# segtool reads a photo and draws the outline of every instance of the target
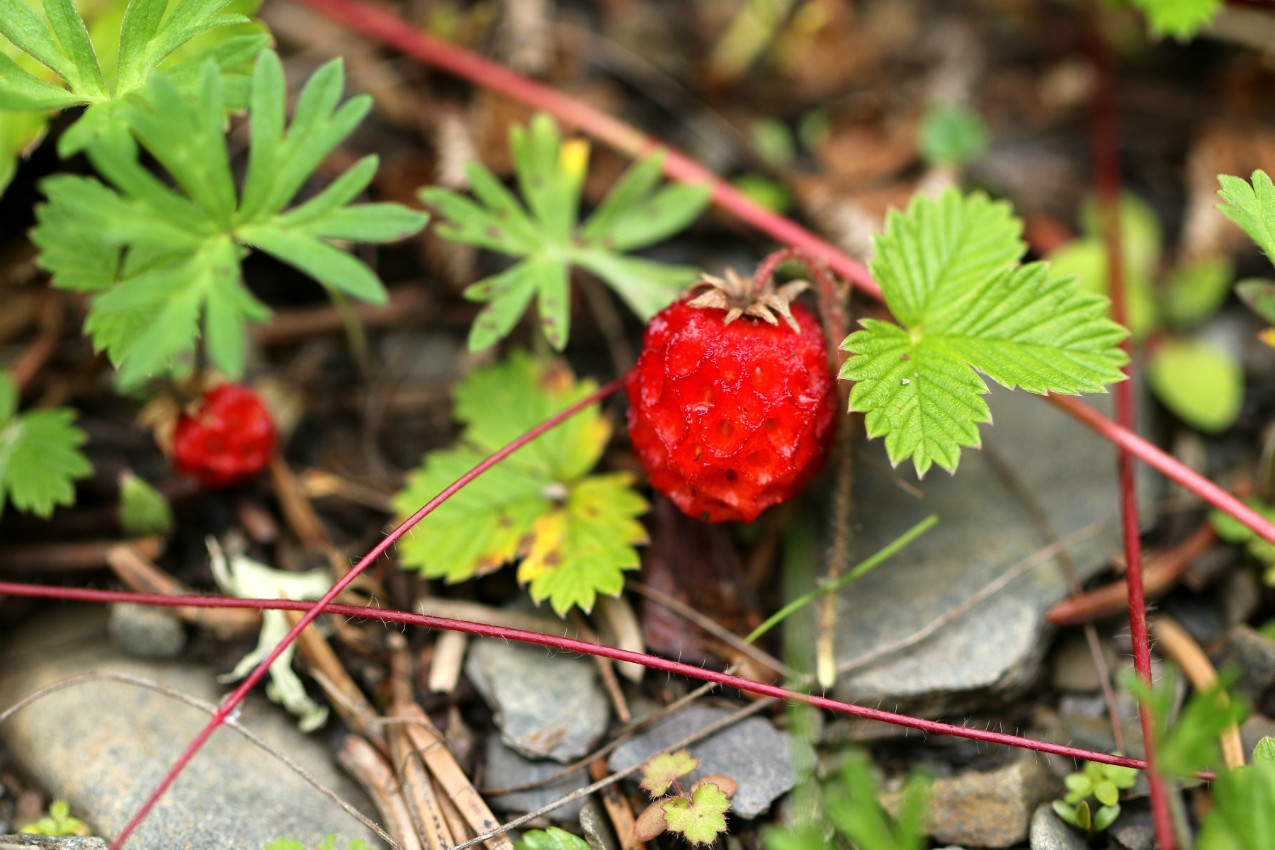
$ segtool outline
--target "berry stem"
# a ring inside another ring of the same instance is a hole
[[[709,185],[712,199],[721,209],[782,243],[803,250],[827,264],[830,269],[879,301],[882,292],[864,265],[795,222],[762,207],[703,166],[623,122],[550,87],[528,79],[464,49],[437,40],[396,15],[355,0],[297,0],[385,45],[390,46],[417,60],[515,100],[546,111],[621,152],[634,157],[665,151],[664,173],[674,180]],[[1083,411],[1092,411],[1081,403],[1055,398],[1054,403],[1110,440],[1124,446],[1133,455],[1237,519],[1265,539],[1275,544],[1275,525],[1132,432],[1093,412],[1102,425]]]
[[[1089,110],[1090,145],[1105,253],[1113,317],[1116,322],[1128,327],[1127,302],[1123,274],[1123,252],[1120,213],[1121,179],[1117,114],[1117,70],[1114,56],[1100,29],[1102,9],[1091,3],[1090,55],[1098,78]],[[1135,473],[1132,456],[1127,448],[1117,446],[1117,462],[1128,595],[1128,609],[1136,674],[1149,689],[1153,686],[1143,579],[1143,571]],[[1164,850],[1177,850],[1166,786],[1157,768],[1154,718],[1146,700],[1138,703],[1154,824],[1159,846]],[[1130,360],[1123,368],[1127,378],[1115,386],[1116,421],[1123,429],[1135,434],[1133,393],[1134,361],[1131,339],[1127,335],[1120,344]]]
[[[0,581],[0,595],[96,602],[125,602],[172,607],[244,608],[262,610],[293,610],[314,613],[321,609],[327,613],[439,629],[510,640],[640,664],[646,667],[740,690],[804,704],[860,718],[876,720],[922,731],[1035,750],[1065,757],[1144,770],[1145,761],[992,731],[912,717],[805,693],[643,653],[552,635],[500,626],[366,606],[281,599],[251,599],[209,596],[178,596],[87,588],[57,587]],[[1196,778],[1213,780],[1213,772],[1198,772]]]
[[[488,457],[440,493],[394,529],[362,558],[347,574],[333,585],[321,599],[305,610],[305,614],[267,656],[221,704],[208,723],[194,739],[110,845],[110,850],[119,850],[130,835],[144,819],[180,773],[216,730],[239,705],[279,656],[318,615],[328,608],[332,600],[423,518],[480,475],[519,449],[589,406],[606,398],[622,387],[624,381],[616,379],[585,398],[546,420]]]

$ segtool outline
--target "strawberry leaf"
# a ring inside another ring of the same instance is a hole
[[[0,515],[8,501],[20,510],[48,518],[55,506],[72,504],[74,500],[74,480],[90,475],[92,467],[79,449],[86,439],[84,433],[73,425],[75,411],[69,408],[42,409],[21,414],[17,413],[18,391],[12,377],[7,371],[0,371]]]
[[[1006,206],[978,193],[966,197],[952,190],[936,200],[916,198],[904,215],[893,211],[877,244],[872,269],[889,307],[905,326],[869,319],[841,345],[854,355],[843,366],[840,377],[856,382],[850,396],[850,410],[865,413],[868,436],[885,436],[888,455],[895,465],[910,457],[921,476],[935,463],[953,472],[962,446],[979,446],[978,423],[990,421],[990,413],[982,397],[987,388],[975,369],[1007,387],[1021,387],[1032,393],[1101,391],[1106,383],[1124,379],[1120,369],[1127,359],[1118,346],[1126,331],[1106,318],[1107,299],[1078,292],[1074,279],[1055,276],[1044,263],[1015,265],[1023,249],[1017,237],[1019,227]]]
[[[197,97],[187,98],[171,79],[161,76],[150,81],[144,97],[124,103],[119,111],[134,138],[101,137],[89,143],[89,157],[108,182],[71,175],[54,176],[41,185],[49,201],[37,209],[38,224],[31,237],[42,250],[41,261],[59,287],[96,292],[85,326],[97,349],[106,351],[118,368],[121,385],[134,385],[155,374],[185,368],[201,335],[211,364],[233,379],[243,374],[247,321],[265,321],[271,313],[242,283],[241,261],[254,247],[300,269],[334,291],[375,303],[384,302],[385,290],[372,270],[329,240],[395,241],[421,229],[426,216],[396,204],[348,205],[371,181],[377,165],[374,157],[366,157],[307,202],[285,209],[322,161],[354,129],[371,105],[362,96],[337,106],[344,78],[339,59],[316,71],[299,96],[292,125],[284,129],[284,75],[277,55],[267,50],[256,62],[249,115],[252,137],[242,197],[237,193],[222,125],[226,103],[225,82],[211,63],[203,66]],[[172,185],[152,174],[141,162],[138,145],[165,167]]]
[[[1218,194],[1225,203],[1217,205],[1220,210],[1247,233],[1266,254],[1271,261],[1275,264],[1275,185],[1264,170],[1253,171],[1250,184],[1241,178],[1227,175],[1219,175],[1218,179],[1222,187]]]
[[[1191,38],[1202,28],[1212,21],[1223,4],[1223,0],[1133,0],[1133,4],[1146,15],[1148,27],[1154,35],[1161,37],[1172,37],[1182,41]]]
[[[726,831],[725,813],[730,808],[730,800],[724,792],[712,783],[706,783],[696,788],[689,800],[679,796],[666,800],[663,805],[664,812],[669,831],[682,833],[687,841],[696,844],[710,844],[722,833]]]
[[[587,149],[581,141],[563,142],[555,123],[545,114],[536,114],[529,128],[515,126],[509,135],[516,180],[525,205],[480,163],[471,163],[467,172],[475,201],[437,186],[420,190],[421,200],[437,209],[441,219],[437,232],[444,237],[521,259],[504,271],[473,284],[465,291],[466,298],[485,304],[473,325],[468,343],[471,352],[486,349],[510,333],[534,299],[544,335],[554,348],[562,350],[569,336],[569,273],[573,266],[585,268],[606,282],[644,321],[669,304],[697,276],[694,269],[625,256],[622,252],[643,248],[672,236],[690,224],[706,206],[711,191],[705,186],[683,184],[658,187],[663,157],[655,155],[630,167],[584,225],[576,224],[580,194],[586,172]]]
[[[576,606],[590,611],[598,593],[620,594],[624,571],[640,565],[635,545],[646,541],[645,530],[635,518],[647,509],[645,501],[633,491],[628,473],[590,475],[609,439],[612,428],[593,405],[529,444],[438,507],[399,545],[404,565],[452,583],[496,570],[504,564],[521,559],[518,575],[537,603],[547,599],[559,615]],[[474,372],[455,389],[455,417],[466,425],[458,447],[429,454],[394,500],[396,513],[407,517],[491,453],[554,414],[585,397],[596,388],[591,381],[575,381],[565,366],[543,364],[527,353],[516,353],[504,362]]]
[[[661,753],[648,760],[643,767],[641,785],[653,798],[663,796],[674,781],[694,771],[699,765],[698,760],[692,757],[686,749],[670,753]]]

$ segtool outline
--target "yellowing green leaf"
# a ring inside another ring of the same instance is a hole
[[[537,603],[546,599],[560,615],[575,605],[590,611],[598,592],[619,595],[624,571],[640,565],[635,545],[646,542],[645,530],[635,518],[646,510],[646,502],[632,490],[628,473],[589,475],[605,447],[612,428],[594,405],[523,447],[438,507],[399,544],[403,562],[429,576],[457,583],[521,559],[518,575]],[[457,448],[430,453],[394,500],[395,511],[408,517],[487,456],[556,413],[591,394],[597,385],[590,381],[576,381],[563,364],[546,364],[525,353],[515,353],[507,361],[477,370],[455,388],[455,417],[466,425]]]
[[[706,783],[696,788],[690,800],[682,797],[673,797],[665,801],[663,807],[669,831],[682,833],[687,841],[698,844],[710,844],[726,830],[725,813],[730,807],[729,797],[713,783]]]
[[[1163,403],[1186,423],[1202,431],[1213,433],[1224,431],[1234,423],[1242,407],[1244,391],[1244,378],[1241,364],[1225,350],[1202,340],[1170,339],[1158,346],[1153,352],[1149,366],[1149,375],[1152,388]]]
[[[643,767],[641,786],[653,797],[663,796],[674,781],[694,771],[699,766],[699,761],[691,756],[687,750],[683,749],[670,753],[661,753],[648,760]]]

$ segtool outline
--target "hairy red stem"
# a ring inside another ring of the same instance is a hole
[[[306,613],[264,659],[222,703],[206,725],[181,755],[158,785],[110,845],[111,850],[118,850],[150,811],[193,757],[266,673],[273,662],[321,612],[327,609],[331,601],[391,546],[421,520],[458,491],[505,458],[585,408],[611,395],[623,385],[622,379],[611,382],[530,430],[484,460],[444,490],[394,529],[316,602],[307,608]]]
[[[1094,27],[1089,36],[1091,58],[1098,76],[1089,112],[1090,144],[1114,321],[1128,328],[1128,315],[1123,266],[1123,252],[1120,213],[1122,179],[1119,160],[1119,132],[1117,116],[1117,71],[1115,59],[1098,27],[1101,9],[1091,3]],[[1148,688],[1153,686],[1149,637],[1147,625],[1135,472],[1132,455],[1127,448],[1117,445],[1117,463],[1128,596],[1128,607],[1135,671]],[[1164,781],[1157,770],[1154,716],[1146,701],[1138,702],[1154,825],[1160,850],[1176,850],[1173,820]],[[1126,380],[1115,385],[1116,423],[1133,434],[1135,426],[1133,390],[1134,361],[1131,336],[1120,342],[1130,361],[1124,368]]]
[[[951,735],[985,742],[1025,748],[1080,760],[1087,760],[1142,770],[1147,767],[1143,760],[1108,754],[1007,734],[907,716],[800,692],[646,654],[575,639],[500,626],[392,610],[345,604],[275,599],[250,599],[208,596],[181,596],[0,582],[0,594],[104,603],[121,602],[167,606],[296,610],[309,612],[306,621],[313,620],[320,607],[326,613],[437,628],[511,640],[624,661],[757,694],[799,702],[856,717],[899,725],[930,733]],[[1200,772],[1198,778],[1212,779],[1212,773]]]
[[[714,202],[724,210],[780,242],[801,249],[818,258],[865,293],[881,300],[880,288],[862,264],[793,221],[765,209],[694,160],[613,117],[545,85],[530,80],[462,48],[439,41],[398,16],[356,0],[294,0],[314,8],[377,41],[422,62],[552,114],[629,156],[640,156],[660,149],[667,153],[663,170],[672,179],[710,185]],[[1095,413],[1102,425],[1081,412],[1089,410],[1083,405],[1058,403],[1061,408],[1193,492],[1212,505],[1222,509],[1266,539],[1275,544],[1275,525],[1125,428]]]

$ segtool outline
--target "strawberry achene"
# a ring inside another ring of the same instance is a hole
[[[222,384],[205,393],[196,411],[181,416],[173,434],[173,457],[178,472],[198,478],[207,487],[220,488],[234,486],[260,473],[268,464],[276,446],[276,431],[269,411],[250,388],[236,384]]]
[[[646,329],[643,350],[625,385],[630,402],[629,431],[637,456],[655,488],[668,496],[687,514],[711,522],[734,520],[750,523],[761,511],[797,493],[821,466],[834,428],[835,387],[820,326],[813,314],[800,305],[790,305],[792,323],[770,323],[746,314],[726,324],[726,309],[696,306],[682,299],[655,316]]]

